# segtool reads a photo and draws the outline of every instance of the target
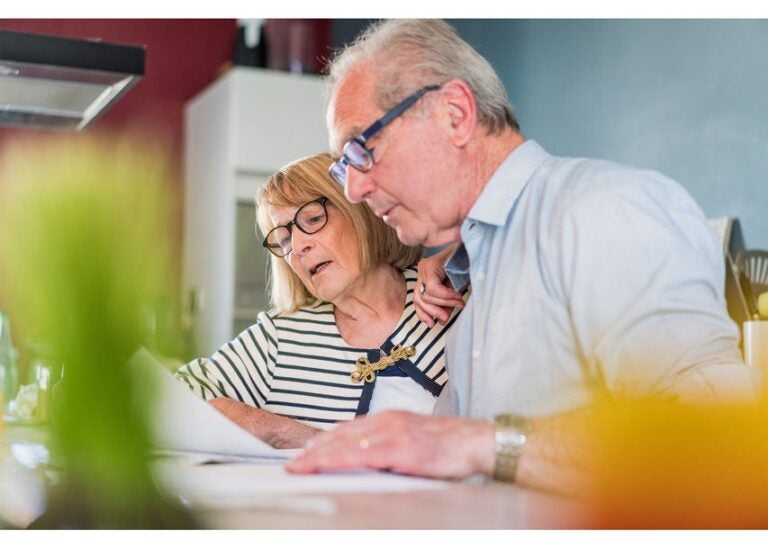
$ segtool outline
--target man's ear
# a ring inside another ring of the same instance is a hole
[[[467,83],[460,79],[453,79],[444,83],[441,89],[444,103],[447,107],[448,119],[450,126],[452,143],[456,146],[463,147],[468,143],[474,133],[477,123],[477,114],[475,98]]]

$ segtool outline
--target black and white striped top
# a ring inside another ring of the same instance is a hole
[[[207,400],[224,396],[321,428],[328,428],[336,422],[349,420],[366,413],[377,384],[383,389],[386,382],[407,382],[409,390],[398,408],[409,408],[409,398],[428,398],[431,406],[447,380],[444,351],[446,333],[457,317],[458,311],[454,311],[447,325],[430,328],[418,320],[413,302],[417,271],[407,268],[403,273],[406,280],[406,304],[398,325],[380,349],[352,348],[343,340],[335,323],[332,303],[318,301],[291,314],[259,313],[256,323],[219,349],[211,358],[194,360],[175,373],[196,393]],[[391,350],[392,345],[415,346],[417,354],[380,372],[374,383],[354,383],[350,377],[358,357],[367,356],[372,361]],[[412,410],[423,410],[424,402],[411,401]],[[402,378],[389,380],[394,375]]]

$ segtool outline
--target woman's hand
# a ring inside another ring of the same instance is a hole
[[[301,448],[310,438],[320,431],[319,430],[292,419],[285,418],[265,410],[256,408],[241,402],[225,397],[219,397],[208,401],[212,406],[242,428],[263,441],[278,449]]]
[[[449,255],[453,252],[456,246],[452,245],[435,254],[419,262],[416,290],[414,296],[414,302],[418,318],[432,328],[438,322],[445,326],[454,308],[463,308],[464,304],[461,294],[454,290],[447,279],[444,268],[444,264]]]

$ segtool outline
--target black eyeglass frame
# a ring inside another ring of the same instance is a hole
[[[343,187],[346,185],[347,167],[351,166],[361,172],[368,172],[375,164],[373,150],[366,147],[366,142],[387,125],[406,111],[428,92],[440,89],[442,84],[432,84],[421,88],[396,105],[383,116],[372,124],[360,134],[346,143],[342,149],[341,157],[330,166],[328,170],[329,174],[334,181]],[[359,146],[366,163],[356,164],[351,162],[348,153],[351,146]]]
[[[301,205],[297,210],[292,220],[286,224],[276,226],[267,233],[261,245],[277,257],[282,258],[288,255],[293,251],[292,247],[288,252],[282,253],[282,247],[278,244],[269,244],[269,238],[274,232],[280,229],[286,229],[291,236],[292,232],[292,227],[295,226],[302,232],[306,234],[313,234],[318,232],[327,225],[328,219],[328,214],[327,207],[328,197],[322,196],[314,200],[309,201]],[[315,230],[309,231],[304,228],[297,221],[302,210],[306,207],[317,202],[322,205],[325,217],[325,222]]]

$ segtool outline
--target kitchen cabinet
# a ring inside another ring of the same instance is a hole
[[[185,157],[184,224],[182,280],[187,321],[190,326],[195,355],[209,355],[245,327],[254,322],[259,311],[268,308],[266,270],[267,256],[255,231],[254,196],[270,175],[282,166],[298,158],[328,150],[324,118],[324,85],[320,77],[236,66],[190,101],[185,108]]]

